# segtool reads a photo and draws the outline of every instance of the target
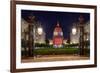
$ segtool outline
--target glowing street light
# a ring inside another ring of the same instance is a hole
[[[43,33],[43,29],[40,27],[39,26],[38,30],[37,30],[39,35],[41,35]]]
[[[76,27],[72,28],[72,33],[74,36],[77,32],[77,29],[75,28]]]
[[[90,39],[87,38],[86,40],[88,41]]]

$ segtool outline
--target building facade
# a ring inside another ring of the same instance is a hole
[[[39,44],[45,43],[45,33],[42,26],[40,22],[37,22],[33,28],[31,29],[33,29],[32,36],[33,34],[34,43],[41,43]],[[28,30],[29,26],[29,23],[22,18],[21,21],[21,39],[25,41],[28,41],[29,39],[29,33],[28,35],[29,31],[29,28]],[[39,34],[38,29],[38,28],[39,28],[43,29],[40,31],[43,33]]]
[[[79,43],[80,33],[80,28],[73,25],[72,30],[75,26],[76,30],[74,31],[77,33],[73,34],[72,31],[71,29],[70,36],[70,44],[72,44]],[[90,39],[90,22],[88,20],[88,22],[84,24],[84,41],[89,41]],[[76,25],[77,25],[77,24],[76,23]]]
[[[63,45],[63,33],[62,29],[59,24],[58,22],[55,28],[54,27],[53,38],[53,45],[55,48],[60,47],[64,46]]]

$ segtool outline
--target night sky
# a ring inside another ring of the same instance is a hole
[[[44,30],[46,33],[46,38],[48,39],[52,39],[53,35],[53,33],[54,29],[57,24],[58,21],[59,23],[59,24],[61,27],[63,31],[64,39],[69,39],[71,30],[73,23],[79,22],[78,21],[78,19],[81,14],[84,18],[84,22],[86,22],[90,20],[90,14],[88,13],[82,13],[68,12],[62,12],[48,11],[41,11],[27,10],[22,10],[21,13],[21,17],[27,21],[27,17],[31,15],[35,16],[37,20],[41,22],[41,26],[42,25]]]

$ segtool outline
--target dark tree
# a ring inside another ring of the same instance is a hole
[[[49,40],[47,38],[45,41],[48,46],[49,44]]]

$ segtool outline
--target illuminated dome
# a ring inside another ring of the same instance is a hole
[[[63,36],[63,33],[61,27],[60,28],[59,24],[58,22],[54,30],[54,36]]]

